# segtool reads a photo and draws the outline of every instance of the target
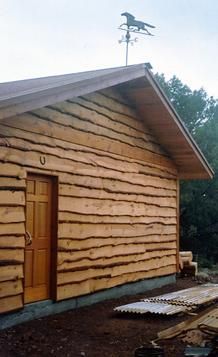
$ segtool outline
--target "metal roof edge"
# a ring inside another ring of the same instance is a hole
[[[122,83],[145,76],[145,64],[139,64],[126,67],[117,67],[108,70],[110,72],[105,74],[105,70],[96,70],[97,76],[90,78],[86,78],[73,82],[69,80],[62,83],[56,82],[56,85],[51,85],[42,87],[35,90],[30,90],[20,93],[20,95],[3,98],[0,102],[0,119],[6,118],[12,116],[23,113],[27,111],[32,110],[56,103],[56,102],[66,100],[78,96],[86,94]]]

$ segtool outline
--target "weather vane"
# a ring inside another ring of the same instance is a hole
[[[151,28],[155,28],[155,26],[149,24],[142,21],[140,21],[136,20],[134,16],[127,12],[125,12],[120,15],[126,17],[126,23],[121,24],[119,28],[121,30],[125,31],[126,33],[119,42],[120,43],[126,42],[126,67],[128,64],[128,52],[129,44],[130,42],[133,46],[133,43],[138,41],[136,36],[133,40],[131,37],[130,33],[136,33],[142,35],[146,35],[153,36],[153,34],[148,31],[147,27]]]

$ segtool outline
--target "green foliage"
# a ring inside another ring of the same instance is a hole
[[[210,262],[210,264],[214,264],[218,262],[218,178],[216,174],[218,171],[218,100],[208,96],[204,89],[202,89],[192,91],[188,86],[184,84],[174,75],[168,82],[163,75],[156,74],[156,78],[181,118],[199,146],[215,172],[215,176],[213,180],[205,180],[181,181],[181,215],[180,220],[181,230],[180,234],[181,238],[181,248],[191,250],[196,254],[200,255],[204,262]]]
[[[212,269],[213,268],[213,264],[212,263],[209,259],[204,257],[205,256],[200,256],[197,258],[200,270],[202,268]]]

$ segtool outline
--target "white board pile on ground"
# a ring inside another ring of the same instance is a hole
[[[203,284],[195,287],[177,291],[172,293],[162,295],[154,297],[143,299],[141,301],[116,307],[114,310],[118,312],[129,313],[141,313],[139,314],[150,313],[172,315],[177,314],[183,312],[189,312],[195,310],[199,307],[203,305],[208,305],[212,303],[218,299],[218,284]]]

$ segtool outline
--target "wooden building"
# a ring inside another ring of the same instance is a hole
[[[139,280],[176,274],[178,265],[179,231],[179,179],[209,179],[214,174],[202,154],[159,87],[149,69],[143,64],[131,66],[0,84],[0,313],[22,308],[27,303],[50,299],[55,302],[88,294]]]

